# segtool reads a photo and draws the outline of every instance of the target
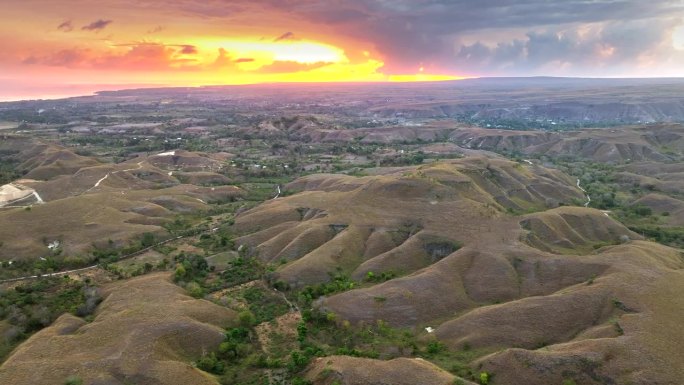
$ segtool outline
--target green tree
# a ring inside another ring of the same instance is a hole
[[[174,276],[175,276],[175,280],[179,280],[185,277],[186,273],[186,270],[182,264],[178,264],[177,268],[176,268]]]
[[[83,383],[83,381],[79,376],[73,375],[71,376],[70,376],[66,379],[64,384],[67,385],[82,385]]]
[[[256,318],[252,312],[248,310],[243,310],[238,314],[238,318],[241,326],[244,327],[249,327],[253,326],[256,321]]]
[[[145,248],[153,246],[156,242],[155,235],[151,233],[147,232],[146,232],[142,234],[141,245],[144,249]]]

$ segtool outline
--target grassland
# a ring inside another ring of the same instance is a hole
[[[371,94],[343,86],[328,103],[329,91],[320,89],[269,99],[269,90],[246,88],[228,96],[220,88],[173,93],[161,109],[156,96],[132,90],[83,100],[34,102],[0,106],[0,120],[21,119],[0,134],[0,182],[19,182],[44,199],[0,210],[0,279],[60,272],[57,276],[2,283],[0,293],[0,351],[6,359],[0,367],[0,383],[113,384],[444,384],[676,384],[682,368],[681,297],[684,208],[682,160],[684,129],[675,123],[641,124],[637,119],[674,121],[672,105],[648,96],[653,89],[676,101],[678,85],[629,85],[629,103],[604,104],[618,92],[609,81],[604,87],[563,85],[553,91],[561,104],[548,104],[549,92],[542,80],[536,94],[470,89],[479,99],[475,105],[445,84],[424,92],[420,85],[382,88]],[[631,116],[635,104],[647,115]],[[36,116],[36,108],[44,108],[50,113]]]

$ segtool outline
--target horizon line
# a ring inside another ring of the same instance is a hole
[[[31,97],[18,96],[17,98],[0,96],[0,103],[50,101],[76,98],[95,97],[103,94],[130,91],[173,89],[189,89],[242,87],[277,86],[334,85],[362,85],[366,86],[383,85],[416,85],[452,83],[475,80],[532,79],[556,79],[579,80],[684,80],[684,76],[625,77],[621,76],[616,77],[586,76],[566,76],[533,75],[529,76],[482,76],[466,77],[455,79],[412,81],[391,81],[387,80],[373,81],[320,81],[312,82],[300,81],[264,82],[237,84],[214,84],[190,85],[140,84],[140,88],[133,84],[121,84],[121,88],[95,90],[89,93],[60,94]],[[63,87],[88,87],[88,84],[67,84]],[[102,88],[118,86],[114,84],[99,84],[92,87],[102,86]]]

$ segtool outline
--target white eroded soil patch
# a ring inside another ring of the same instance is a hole
[[[33,189],[17,183],[10,183],[0,187],[0,207],[17,207],[29,205],[33,203],[37,203],[41,204],[44,203],[39,194]]]

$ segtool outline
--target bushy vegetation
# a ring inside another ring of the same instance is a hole
[[[349,275],[339,272],[335,273],[330,273],[330,281],[314,285],[307,286],[298,292],[298,299],[306,306],[310,306],[313,301],[314,300],[324,295],[329,295],[353,289],[357,286],[357,283],[350,279]]]
[[[684,248],[684,227],[669,227],[654,225],[647,225],[633,225],[629,226],[631,230],[657,242],[675,247]]]
[[[47,277],[21,284],[13,288],[0,291],[0,320],[5,320],[10,326],[0,338],[0,361],[19,342],[39,330],[51,324],[61,315],[65,313],[71,313],[80,317],[88,317],[95,309],[101,298],[99,290],[85,282],[71,280],[67,277]]]
[[[316,357],[339,355],[384,359],[401,356],[420,357],[437,363],[464,377],[477,381],[479,373],[472,371],[469,362],[487,352],[465,349],[461,352],[453,352],[435,339],[420,337],[412,330],[392,328],[382,321],[370,324],[352,325],[331,312],[323,312],[312,307],[313,301],[321,296],[334,294],[355,288],[359,284],[341,272],[331,273],[329,282],[305,287],[298,290],[290,290],[279,281],[273,284],[283,290],[301,310],[302,320],[295,326],[296,340],[290,340],[284,335],[274,332],[269,335],[272,346],[268,351],[264,351],[256,336],[255,326],[265,323],[276,324],[276,318],[291,311],[290,305],[282,298],[283,293],[279,293],[267,287],[263,278],[268,276],[269,269],[255,259],[247,257],[244,250],[240,256],[231,262],[229,268],[212,279],[212,272],[202,285],[212,291],[225,287],[237,287],[241,284],[256,280],[260,281],[231,292],[231,297],[239,300],[238,326],[227,330],[225,339],[217,351],[207,353],[196,361],[196,367],[219,376],[222,384],[261,384],[267,376],[267,370],[287,384],[301,384],[305,383],[298,374]],[[367,280],[374,283],[389,279],[395,275],[391,273],[369,274]],[[184,266],[184,276],[195,269]]]
[[[298,328],[298,340],[300,347],[300,355],[306,355],[312,353],[311,357],[318,355],[347,355],[357,357],[388,359],[402,356],[423,358],[436,364],[461,377],[476,381],[479,374],[472,369],[469,363],[492,351],[471,349],[467,344],[460,350],[450,350],[444,344],[429,336],[418,336],[414,330],[389,327],[387,323],[380,320],[370,324],[352,325],[345,321],[339,319],[334,313],[322,312],[314,309],[302,311],[303,322]]]
[[[173,276],[175,282],[179,283],[186,288],[190,295],[197,298],[202,297],[205,293],[205,280],[210,269],[210,268],[205,258],[201,256],[193,254],[186,254],[182,252],[174,258],[176,265]]]
[[[275,318],[288,312],[290,308],[279,295],[275,294],[272,290],[267,290],[260,286],[253,286],[244,290],[241,294],[242,298],[247,302],[250,311],[253,315],[255,324],[274,320]]]
[[[427,156],[421,151],[416,151],[418,152],[407,153],[389,157],[383,158],[380,163],[383,166],[398,166],[419,165],[423,163]]]
[[[684,227],[668,226],[665,222],[669,216],[669,212],[656,213],[649,207],[634,202],[655,190],[654,185],[646,185],[632,184],[627,186],[616,178],[618,170],[614,165],[566,157],[561,157],[550,159],[545,156],[545,160],[553,162],[554,166],[567,173],[578,178],[587,195],[591,197],[590,207],[610,211],[612,217],[618,220],[635,232],[651,240],[673,247],[684,247]],[[584,205],[584,202],[572,202],[576,205]]]
[[[16,168],[17,163],[8,159],[4,158],[5,157],[0,153],[0,186],[11,182],[22,177],[23,173]]]
[[[375,273],[371,271],[369,271],[366,275],[365,280],[368,282],[372,282],[376,283],[385,282],[394,278],[398,275],[392,271],[384,271],[380,273]]]
[[[261,278],[265,270],[265,266],[255,258],[242,255],[228,263],[228,267],[220,274],[220,283],[215,289],[234,286],[255,280]]]
[[[483,127],[495,129],[529,131],[535,130],[556,132],[569,131],[574,131],[586,127],[588,123],[581,121],[558,119],[554,120],[548,119],[535,119],[529,118],[525,119],[493,117],[482,118],[476,117],[478,115],[464,114],[459,114],[454,118],[458,121]],[[630,120],[611,120],[609,121],[591,121],[590,126],[593,128],[601,127],[606,128],[636,123],[636,121]]]
[[[201,234],[199,238],[199,242],[195,245],[200,248],[201,248],[210,254],[214,254],[218,253],[222,251],[231,250],[234,248],[234,242],[229,235],[224,232],[220,232],[218,233],[212,233],[214,234],[207,233]]]
[[[81,385],[83,384],[83,380],[78,376],[72,375],[67,378],[64,383],[66,385]]]
[[[145,232],[140,237],[133,239],[125,246],[121,247],[116,244],[110,238],[105,245],[93,245],[91,253],[93,257],[93,261],[88,261],[88,263],[93,263],[106,264],[118,261],[119,259],[129,257],[141,251],[152,247],[160,243],[163,239],[159,239],[154,233]]]

